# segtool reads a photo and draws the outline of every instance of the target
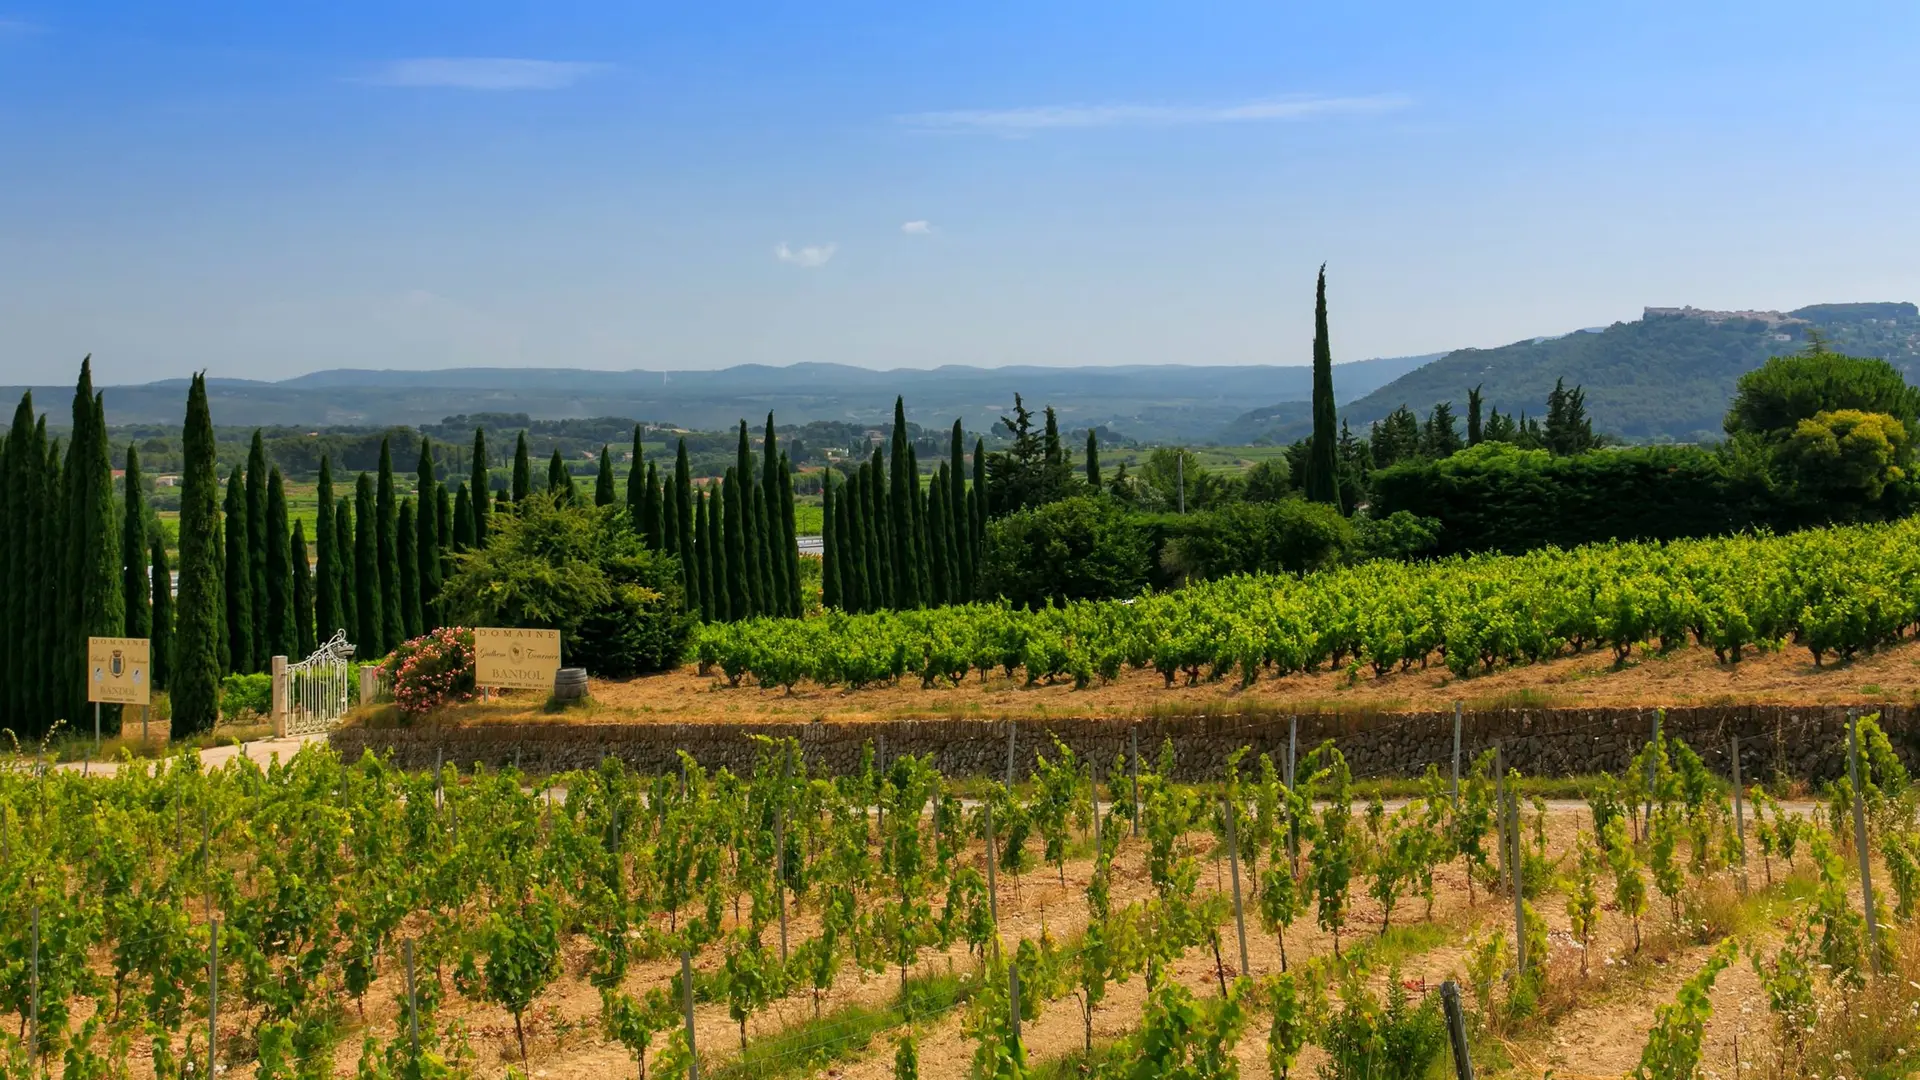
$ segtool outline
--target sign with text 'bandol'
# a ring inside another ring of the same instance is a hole
[[[475,665],[475,684],[481,687],[552,691],[560,664],[561,640],[559,630],[487,628],[475,628],[474,633]]]
[[[148,705],[150,693],[150,639],[107,637],[88,637],[87,693],[89,702],[115,704]]]

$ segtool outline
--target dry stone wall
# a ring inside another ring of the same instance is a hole
[[[795,739],[811,771],[832,775],[854,770],[869,742],[885,755],[930,754],[945,775],[1004,776],[1011,731],[1016,775],[1026,776],[1037,754],[1051,753],[1056,738],[1082,758],[1109,768],[1137,737],[1142,754],[1154,760],[1164,740],[1174,745],[1177,778],[1196,781],[1220,776],[1230,753],[1244,746],[1283,762],[1296,723],[1299,754],[1333,738],[1358,777],[1415,777],[1432,764],[1449,773],[1454,747],[1454,715],[1451,711],[1389,714],[1322,713],[1172,717],[1137,720],[1051,718],[994,721],[965,719],[747,724],[568,724],[561,722],[336,730],[331,745],[351,759],[368,750],[411,768],[431,767],[438,756],[461,766],[511,764],[542,773],[592,766],[604,756],[617,756],[642,773],[675,770],[682,750],[706,767],[747,771],[767,739]],[[1817,781],[1839,777],[1845,770],[1847,708],[1755,705],[1683,707],[1665,710],[1663,731],[1686,741],[1718,772],[1728,771],[1731,738],[1739,737],[1743,773],[1757,779],[1780,774]],[[1459,726],[1463,765],[1497,742],[1512,765],[1528,775],[1557,776],[1622,771],[1652,731],[1654,709],[1500,709],[1464,713]],[[1876,708],[1898,752],[1911,764],[1920,748],[1920,708],[1887,704]]]

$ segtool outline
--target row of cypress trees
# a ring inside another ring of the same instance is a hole
[[[950,460],[939,465],[928,485],[922,486],[916,452],[908,439],[903,400],[897,397],[889,460],[883,458],[878,446],[848,481],[838,481],[831,472],[823,494],[823,601],[827,607],[859,612],[964,603],[974,598],[986,517],[987,476],[983,442],[976,440],[972,464],[972,485],[968,484],[962,424],[956,419],[951,433]]]

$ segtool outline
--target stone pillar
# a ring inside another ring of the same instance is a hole
[[[287,735],[290,707],[288,660],[287,656],[272,656],[271,661],[271,695],[270,713],[275,737],[283,738]]]
[[[377,665],[367,664],[359,668],[359,701],[362,706],[369,705],[375,702],[378,692],[379,669]]]

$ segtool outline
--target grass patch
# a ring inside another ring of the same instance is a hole
[[[1027,1074],[1029,1080],[1071,1080],[1094,1075],[1109,1067],[1126,1061],[1132,1048],[1126,1041],[1096,1043],[1091,1054],[1081,1050],[1059,1057],[1046,1059],[1033,1063]]]
[[[888,1006],[847,1005],[749,1042],[743,1055],[705,1074],[716,1080],[759,1080],[763,1078],[812,1074],[831,1064],[848,1059],[864,1051],[878,1035],[911,1021],[942,1014],[967,1002],[973,991],[973,980],[951,973],[938,973],[912,977],[905,988]]]

